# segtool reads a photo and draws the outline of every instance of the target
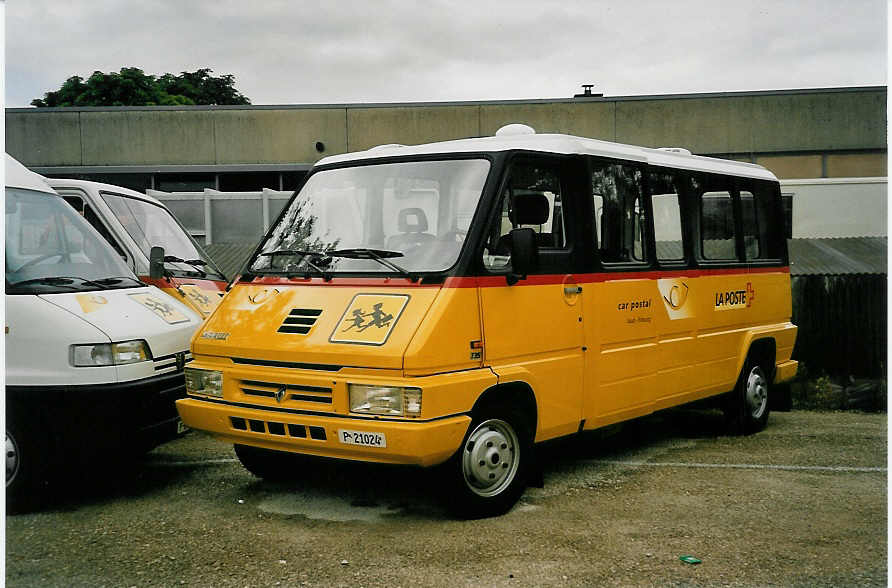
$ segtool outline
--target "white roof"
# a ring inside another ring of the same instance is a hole
[[[317,166],[378,158],[405,156],[516,150],[533,151],[546,153],[591,155],[635,161],[653,165],[766,179],[776,181],[774,174],[759,165],[624,144],[561,134],[518,134],[456,140],[410,146],[396,145],[384,145],[364,151],[326,157],[318,161]]]
[[[72,179],[46,178],[46,181],[54,188],[61,188],[72,187],[95,192],[101,191],[112,192],[146,201],[160,206],[166,208],[162,202],[152,196],[124,187],[110,184],[92,181]]]
[[[20,188],[56,194],[48,184],[43,176],[29,170],[19,162],[13,158],[8,154],[6,154],[5,173],[5,183],[6,187]]]

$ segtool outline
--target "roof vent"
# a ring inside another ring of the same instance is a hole
[[[595,84],[582,84],[583,93],[575,94],[573,98],[584,98],[603,97],[603,93],[593,93],[592,90]]]
[[[536,134],[535,129],[527,125],[518,123],[513,123],[501,127],[501,128],[496,131],[495,136],[507,136],[530,135]]]
[[[661,147],[657,150],[673,153],[684,155],[692,155],[691,151],[687,149],[679,147]]]

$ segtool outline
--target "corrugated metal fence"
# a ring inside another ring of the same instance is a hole
[[[823,373],[835,377],[886,378],[887,332],[887,276],[883,274],[848,274],[844,275],[813,275],[797,276],[792,279],[793,301],[793,322],[800,327],[793,357],[806,365],[811,378]]]

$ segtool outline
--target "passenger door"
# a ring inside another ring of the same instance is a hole
[[[582,289],[577,280],[574,242],[579,232],[575,222],[579,200],[579,160],[575,158],[524,157],[514,160],[501,187],[497,214],[490,220],[482,261],[484,277],[479,280],[484,338],[484,361],[499,375],[499,382],[521,381],[529,383],[535,395],[538,407],[537,441],[576,432],[581,418],[583,374]],[[524,279],[510,286],[505,278],[511,269],[509,241],[511,229],[531,227],[536,233],[539,250],[538,268]]]
[[[655,323],[656,305],[661,304],[656,282],[648,272],[651,267],[650,229],[647,220],[649,210],[644,199],[642,167],[636,164],[592,159],[588,198],[596,234],[587,246],[595,249],[602,269],[594,276],[591,293],[587,293],[584,317],[586,343],[589,349],[585,356],[586,389],[584,415],[587,429],[650,413],[654,398],[657,352]]]

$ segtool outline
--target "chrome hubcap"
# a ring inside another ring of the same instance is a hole
[[[768,388],[767,381],[761,368],[756,365],[750,372],[747,378],[746,385],[746,397],[747,407],[754,419],[758,419],[762,417],[767,407],[768,397]]]
[[[497,419],[490,419],[479,424],[469,436],[463,449],[462,464],[464,479],[469,488],[479,496],[488,497],[497,495],[505,490],[515,478],[519,462],[519,440],[513,428],[507,422]]]
[[[14,439],[13,439],[7,431],[6,436],[6,485],[9,486],[11,484],[17,473],[19,468],[19,460],[18,449]]]

